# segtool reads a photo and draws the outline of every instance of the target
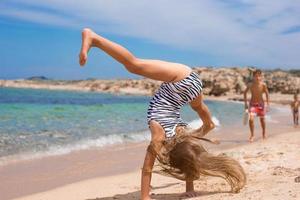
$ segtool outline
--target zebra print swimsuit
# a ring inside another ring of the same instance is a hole
[[[180,114],[180,108],[184,105],[193,100],[200,95],[203,86],[201,81],[199,77],[196,72],[191,72],[191,74],[185,78],[177,82],[164,82],[160,87],[150,102],[147,114],[148,125],[152,119],[156,121],[163,127],[167,138],[173,137],[175,134],[175,130],[178,125],[187,126],[187,124],[181,119]]]

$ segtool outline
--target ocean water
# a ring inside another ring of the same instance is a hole
[[[148,103],[152,97],[142,96],[117,95],[102,93],[66,91],[42,90],[29,89],[0,88],[0,160],[12,156],[37,156],[67,153],[73,150],[83,149],[127,142],[148,140],[150,137],[146,120],[146,116]],[[211,101],[205,101],[213,115],[213,119],[219,128],[229,126],[235,123],[242,123],[243,104],[227,102]],[[199,123],[199,117],[190,107],[186,106],[182,110],[182,118],[194,127]]]

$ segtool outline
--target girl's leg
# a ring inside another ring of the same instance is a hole
[[[201,93],[199,96],[190,103],[191,108],[197,113],[203,122],[203,126],[195,132],[199,137],[203,137],[205,135],[211,130],[215,128],[215,126],[212,120],[212,118],[209,110],[207,106],[204,104],[203,100],[203,96]]]
[[[82,66],[86,63],[87,59],[88,50],[92,47],[98,47],[112,57],[117,61],[124,65],[127,70],[132,73],[156,80],[165,81],[167,82],[178,81],[186,77],[191,73],[191,69],[183,64],[167,62],[158,60],[149,60],[136,58],[134,55],[125,48],[120,45],[113,42],[95,33],[89,29],[84,29],[82,33],[82,44],[81,51],[79,55],[79,61]]]
[[[141,183],[141,199],[144,200],[149,200],[151,199],[149,195],[150,191],[150,187],[152,171],[153,166],[155,161],[156,155],[153,155],[153,151],[151,154],[148,150],[146,153],[146,154],[142,170]],[[152,120],[150,123],[151,137],[151,141],[156,142],[156,144],[158,144],[165,139],[165,134],[164,130],[158,122]]]

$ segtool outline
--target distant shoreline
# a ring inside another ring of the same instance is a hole
[[[127,79],[105,80],[94,79],[82,80],[52,80],[42,76],[38,76],[27,79],[9,80],[0,80],[0,87],[23,88],[40,89],[59,90],[82,91],[100,92],[124,95],[139,95],[152,96],[159,87],[162,82],[145,78],[141,79]],[[252,68],[218,68],[198,67],[193,69],[197,73],[199,74],[204,85],[203,89],[203,93],[208,99],[219,100],[227,100],[242,101],[243,99],[242,93],[251,79]],[[300,91],[300,78],[297,73],[273,70],[275,71],[264,71],[264,79],[268,87],[271,94],[271,101],[275,103],[288,104],[291,99],[291,95]]]

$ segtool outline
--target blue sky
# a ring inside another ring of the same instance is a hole
[[[56,79],[72,79],[99,78],[103,79],[136,77],[127,72],[122,66],[100,51],[95,49],[91,50],[87,66],[81,69],[78,64],[78,52],[80,48],[81,28],[89,27],[112,40],[122,44],[138,56],[144,58],[160,59],[182,63],[192,66],[258,66],[264,68],[300,69],[300,0],[274,0],[270,1],[252,0],[189,0],[183,1],[175,0],[171,1],[165,0],[88,0],[63,0],[1,0],[0,5],[0,79],[7,79],[23,78],[42,75]]]

